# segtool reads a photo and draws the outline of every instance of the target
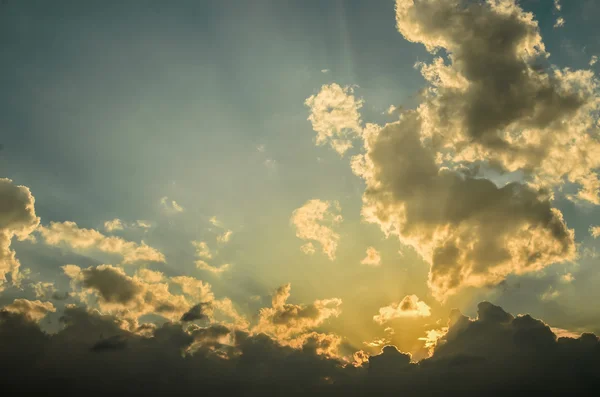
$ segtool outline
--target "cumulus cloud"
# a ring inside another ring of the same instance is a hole
[[[404,318],[427,317],[431,315],[431,311],[429,306],[415,295],[406,295],[400,302],[391,304],[391,305],[383,307],[379,309],[379,314],[373,317],[374,321],[380,324],[383,324],[391,320],[399,318]]]
[[[231,266],[228,264],[224,264],[220,266],[216,267],[210,265],[204,261],[198,259],[195,263],[197,269],[202,270],[208,271],[214,274],[220,274],[230,269]]]
[[[46,244],[55,246],[63,244],[75,250],[97,250],[106,253],[117,254],[123,257],[123,263],[128,264],[134,263],[142,261],[147,262],[165,262],[165,257],[161,252],[154,248],[147,245],[142,241],[141,244],[125,240],[119,237],[112,236],[108,237],[96,230],[92,229],[79,228],[75,222],[68,221],[64,222],[51,222],[49,226],[40,226],[38,230],[44,238]]]
[[[115,230],[123,230],[123,224],[121,220],[117,218],[114,219],[109,221],[104,222],[104,227],[107,232],[111,232]]]
[[[483,162],[506,171],[522,171],[530,177],[532,185],[548,188],[560,186],[567,181],[579,185],[580,189],[571,199],[600,203],[598,175],[595,171],[600,165],[600,142],[597,137],[598,82],[592,71],[586,70],[559,69],[553,66],[546,66],[548,54],[545,49],[538,25],[532,14],[524,12],[513,0],[474,2],[463,0],[429,0],[425,1],[397,0],[397,28],[407,40],[422,44],[433,53],[443,48],[449,55],[445,58],[437,56],[431,64],[419,63],[418,67],[429,85],[417,110],[421,122],[420,137],[436,150],[436,157],[449,166],[466,163]]]
[[[401,119],[366,137],[365,143],[367,154],[354,157],[353,170],[365,179],[367,187],[363,197],[363,215],[366,220],[378,224],[386,234],[396,234],[403,244],[413,247],[430,265],[429,284],[435,297],[442,300],[466,286],[480,286],[501,281],[508,273],[520,274],[537,271],[553,263],[575,258],[574,232],[568,229],[560,212],[552,207],[549,200],[540,192],[520,183],[510,183],[500,188],[485,178],[476,178],[436,165],[432,151],[423,145],[419,135],[423,121],[415,111],[402,114]]]
[[[28,187],[15,185],[12,180],[4,178],[0,178],[0,292],[3,288],[7,280],[6,276],[10,273],[13,284],[18,284],[20,263],[11,247],[11,242],[14,237],[22,241],[28,238],[34,230],[38,227],[40,220],[36,215],[35,210],[35,200]]]
[[[379,266],[381,261],[381,257],[379,252],[373,247],[368,247],[366,251],[366,256],[361,262],[361,264],[365,265],[374,266]]]
[[[327,255],[330,260],[334,260],[340,235],[332,229],[342,221],[341,208],[337,201],[332,202],[315,199],[308,201],[301,207],[293,211],[290,221],[292,225],[296,227],[296,236],[301,239],[306,240],[311,240],[320,244],[323,253]],[[302,251],[309,254],[314,252],[314,245],[303,245]]]
[[[22,314],[33,321],[39,322],[42,319],[49,313],[56,312],[54,305],[50,302],[43,302],[39,300],[31,301],[26,299],[18,298],[13,301],[13,303],[5,306],[1,309],[9,312],[18,313]]]
[[[260,310],[258,323],[254,329],[255,332],[263,332],[273,336],[281,340],[288,340],[320,325],[330,318],[339,316],[341,312],[342,299],[336,298],[317,300],[308,305],[299,305],[287,303],[291,289],[291,284],[288,283],[278,288],[274,293],[272,297],[272,307],[268,308],[263,308]]]
[[[228,230],[222,234],[217,236],[217,242],[222,243],[228,243],[234,231]]]
[[[591,226],[589,230],[591,235],[593,238],[597,238],[600,237],[600,226]]]
[[[444,48],[448,58],[436,57],[432,63],[417,65],[429,85],[417,110],[405,110],[398,121],[381,127],[367,124],[363,132],[365,154],[355,156],[352,161],[353,171],[364,178],[367,186],[363,199],[363,215],[366,220],[380,225],[384,233],[397,235],[402,243],[412,247],[430,264],[429,284],[434,296],[442,301],[466,286],[478,287],[499,282],[510,274],[521,274],[538,271],[554,263],[572,260],[576,257],[574,234],[566,225],[561,212],[551,206],[552,190],[567,180],[582,187],[573,199],[597,202],[599,183],[594,170],[600,166],[600,143],[595,137],[595,113],[598,107],[597,82],[591,72],[541,68],[539,63],[547,57],[536,20],[510,0],[477,2],[458,0],[396,0],[397,29],[407,40],[423,44],[432,53]],[[527,179],[499,186],[479,172],[480,167],[495,167],[505,171],[521,171]]]
[[[554,29],[555,28],[563,27],[565,25],[565,21],[563,17],[558,17],[554,25]]]
[[[166,195],[160,199],[160,203],[163,209],[168,212],[175,213],[180,213],[184,211],[184,208],[180,205],[174,200],[169,199]]]
[[[594,66],[598,61],[598,56],[594,55],[595,56],[592,56],[589,62],[589,66]]]
[[[151,222],[143,220],[138,220],[134,222],[130,223],[123,222],[120,218],[115,218],[112,220],[106,221],[104,224],[104,229],[108,232],[112,232],[118,230],[123,230],[127,228],[135,228],[148,229],[152,227]]]
[[[33,321],[20,313],[0,311],[0,357],[11,357],[11,362],[0,373],[0,379],[5,387],[23,392],[34,391],[42,381],[48,394],[79,395],[91,392],[106,394],[190,394],[200,389],[218,389],[228,395],[260,396],[281,394],[326,396],[397,395],[408,394],[418,396],[447,395],[475,396],[480,395],[512,395],[527,390],[529,395],[595,395],[600,383],[596,374],[600,368],[600,342],[594,334],[577,335],[554,329],[560,336],[544,323],[527,315],[513,316],[498,307],[483,301],[479,306],[477,319],[469,319],[456,310],[451,313],[448,329],[436,344],[431,357],[416,363],[411,360],[411,356],[390,345],[383,347],[380,354],[370,355],[358,350],[348,360],[326,353],[340,340],[328,334],[307,332],[297,346],[283,345],[267,335],[241,331],[217,324],[205,326],[170,323],[161,326],[139,325],[133,330],[124,329],[119,318],[79,307],[67,306],[61,318],[61,328],[57,333],[47,334]],[[284,306],[290,289],[284,286],[274,297],[274,306]],[[24,376],[36,382],[22,382]]]
[[[329,85],[323,85],[319,93],[310,97],[305,101],[305,105],[310,108],[311,113],[308,119],[312,123],[313,129],[317,133],[316,142],[317,145],[324,145],[328,144],[337,152],[342,155],[353,146],[353,139],[359,136],[362,131],[361,122],[359,111],[363,103],[361,99],[357,100],[353,94],[353,88],[348,86],[344,87],[334,83]]]
[[[192,241],[192,245],[196,248],[196,256],[207,259],[211,259],[212,258],[212,254],[209,247],[207,243],[203,241]]]
[[[185,276],[180,276],[167,279],[160,273],[143,269],[138,270],[133,276],[128,276],[122,268],[109,265],[101,265],[82,269],[75,265],[67,265],[63,267],[65,273],[72,281],[72,287],[81,301],[89,305],[95,305],[104,313],[110,313],[134,321],[147,314],[153,314],[161,316],[172,321],[177,321],[196,304],[211,302],[214,298],[210,285],[194,278]],[[181,288],[182,294],[175,294],[170,291],[170,285],[177,285]]]

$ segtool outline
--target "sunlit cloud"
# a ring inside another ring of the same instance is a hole
[[[79,228],[75,222],[68,221],[64,222],[51,222],[49,226],[41,226],[37,229],[43,237],[46,244],[56,246],[63,244],[71,249],[79,251],[92,250],[96,250],[107,253],[116,254],[123,257],[123,263],[128,264],[142,261],[155,262],[165,262],[165,257],[160,251],[147,245],[143,241],[139,244],[119,237],[112,236],[108,237],[94,229]]]
[[[381,257],[379,252],[373,247],[368,247],[366,251],[366,256],[361,262],[361,264],[371,266],[379,266],[381,262]]]
[[[195,251],[196,256],[201,257],[199,258],[211,259],[213,255],[212,254],[210,249],[207,243],[203,241],[191,241],[192,245],[196,248],[196,253]]]
[[[322,86],[319,93],[308,98],[305,103],[310,109],[311,113],[308,119],[311,121],[314,131],[317,132],[316,145],[324,145],[328,144],[338,153],[342,155],[353,146],[353,139],[359,136],[362,130],[360,115],[358,111],[362,106],[362,100],[357,100],[353,94],[353,88],[348,86],[342,87],[335,83]]]
[[[340,235],[332,229],[342,221],[341,208],[338,202],[332,202],[315,199],[308,201],[301,207],[293,211],[290,222],[295,228],[297,237],[304,240],[311,240],[320,244],[323,253],[327,255],[330,260],[334,260]],[[308,254],[314,253],[314,245],[303,245],[302,251]]]
[[[220,274],[224,272],[229,270],[231,268],[230,264],[224,264],[217,267],[209,265],[209,264],[204,261],[198,259],[195,263],[197,269],[202,270],[208,271],[214,274]]]
[[[184,211],[184,208],[180,205],[174,200],[170,200],[167,196],[165,196],[161,198],[160,203],[162,205],[163,209],[167,211],[168,212],[179,213]]]
[[[13,301],[13,303],[4,306],[2,310],[15,313],[20,313],[24,315],[33,321],[38,322],[45,317],[48,313],[52,313],[56,312],[56,308],[54,306],[51,302],[43,302],[39,300],[31,301],[26,299],[18,298]]]
[[[228,243],[234,231],[228,230],[222,234],[217,236],[217,242],[222,243]]]
[[[391,304],[391,305],[383,307],[379,309],[379,314],[373,317],[374,321],[380,324],[383,324],[391,320],[399,318],[410,318],[427,317],[431,315],[431,310],[429,306],[415,295],[407,295],[400,302]]]

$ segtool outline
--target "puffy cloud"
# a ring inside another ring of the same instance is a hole
[[[430,265],[429,284],[435,297],[441,301],[466,286],[480,286],[498,282],[511,273],[520,274],[537,271],[553,263],[573,259],[576,254],[573,231],[568,229],[560,212],[552,207],[548,198],[541,193],[517,181],[498,188],[491,180],[474,177],[436,165],[432,151],[421,142],[420,133],[424,122],[417,112],[406,112],[398,121],[368,135],[365,139],[366,154],[354,157],[353,170],[364,178],[367,186],[363,199],[363,216],[368,221],[378,224],[386,234],[396,234],[402,243],[413,247]]]
[[[312,255],[316,252],[316,248],[315,248],[313,243],[312,242],[308,242],[308,243],[303,244],[300,248],[301,251],[307,255]]]
[[[555,28],[563,27],[565,25],[565,21],[563,17],[558,17],[554,25],[554,29]]]
[[[311,113],[308,119],[312,124],[314,131],[317,132],[316,145],[322,145],[329,144],[335,151],[342,155],[353,146],[353,139],[360,135],[362,131],[359,109],[362,107],[362,100],[358,100],[353,96],[353,87],[342,87],[335,83],[328,85],[323,85],[319,93],[308,98],[305,103],[310,109]]]
[[[201,302],[191,307],[187,312],[182,315],[181,320],[183,322],[189,322],[198,320],[209,319],[209,314],[212,310],[212,306],[211,302]]]
[[[589,62],[589,66],[594,66],[598,61],[598,56],[594,55],[595,56],[592,56]]]
[[[196,256],[207,259],[211,259],[212,258],[212,254],[209,248],[207,243],[203,241],[192,241],[192,245],[196,248]]]
[[[596,238],[600,237],[600,226],[591,226],[589,230],[592,237]]]
[[[107,232],[111,232],[115,230],[123,230],[124,228],[123,224],[121,220],[117,218],[114,219],[109,221],[104,222],[104,227]]]
[[[366,256],[361,262],[361,264],[365,265],[374,266],[379,266],[381,261],[381,257],[379,252],[373,247],[368,247],[366,251]]]
[[[102,312],[117,315],[129,320],[135,321],[142,316],[148,314],[155,314],[176,322],[196,304],[211,302],[214,298],[210,285],[194,278],[185,276],[180,276],[167,279],[160,273],[145,269],[141,269],[132,276],[127,275],[122,268],[106,265],[93,266],[83,269],[74,265],[67,265],[63,267],[65,273],[72,281],[72,290],[81,291],[76,294],[81,301],[91,305],[95,303]],[[183,294],[174,294],[170,292],[170,284],[179,286]]]
[[[13,184],[12,180],[4,178],[0,178],[0,292],[3,288],[7,280],[5,275],[10,274],[13,283],[18,284],[20,263],[11,247],[11,242],[14,237],[22,241],[28,238],[32,232],[36,229],[40,221],[35,212],[35,199],[27,187]]]
[[[167,196],[161,198],[160,203],[164,210],[168,212],[175,213],[180,213],[184,211],[184,208],[180,205],[174,200],[170,200]]]
[[[222,234],[218,236],[217,237],[217,242],[222,243],[228,243],[234,231],[228,230]]]
[[[96,230],[92,229],[79,228],[75,222],[67,221],[65,222],[51,222],[49,226],[40,226],[38,230],[44,238],[46,244],[51,245],[57,245],[64,244],[75,250],[96,250],[107,253],[113,254],[117,254],[123,257],[123,263],[128,264],[142,261],[157,262],[165,262],[165,257],[161,252],[154,248],[147,245],[142,241],[141,244],[125,240],[119,237],[113,236],[108,237]]]
[[[109,221],[104,222],[104,227],[107,232],[112,232],[116,230],[123,230],[127,228],[133,229],[134,228],[148,229],[152,227],[151,222],[143,220],[138,220],[134,222],[130,223],[125,223],[120,219],[116,218]]]
[[[308,201],[301,207],[293,211],[290,223],[296,227],[296,236],[301,239],[306,240],[311,240],[320,244],[323,253],[327,255],[330,260],[334,260],[340,236],[332,228],[342,222],[341,207],[337,201],[332,202],[315,199]],[[312,244],[303,246],[302,251],[308,254],[315,252]]]
[[[217,275],[229,270],[230,269],[230,265],[228,264],[224,264],[218,267],[215,267],[210,265],[204,261],[198,259],[195,263],[197,269],[202,270],[208,271],[212,273]]]
[[[254,329],[254,332],[263,332],[278,338],[278,340],[288,340],[322,324],[328,319],[332,317],[337,317],[341,312],[341,299],[337,298],[317,300],[311,304],[305,305],[299,305],[287,303],[291,289],[291,284],[288,283],[278,288],[274,293],[272,297],[272,307],[268,308],[263,308],[260,310],[258,323]]]
[[[283,345],[266,335],[237,331],[216,323],[206,327],[173,323],[156,326],[141,325],[131,332],[124,328],[119,318],[72,306],[67,307],[61,319],[63,327],[54,334],[47,334],[23,314],[0,311],[0,356],[12,359],[0,373],[0,381],[9,389],[16,387],[25,393],[39,387],[41,381],[49,394],[80,395],[91,392],[107,394],[126,393],[190,394],[200,389],[217,387],[228,395],[262,396],[280,394],[325,396],[396,395],[408,394],[417,396],[450,395],[472,396],[517,394],[527,389],[529,395],[595,395],[600,384],[597,375],[600,365],[600,343],[595,335],[559,337],[546,324],[527,315],[514,316],[489,303],[481,303],[477,319],[470,319],[456,311],[452,311],[448,330],[438,341],[431,358],[414,363],[409,355],[392,346],[384,346],[380,354],[370,356],[359,351],[346,361],[328,353],[339,340],[334,336],[312,332],[305,334],[297,346]],[[22,382],[25,376],[32,382]],[[288,294],[283,287],[281,296]]]
[[[521,171],[530,177],[533,185],[550,188],[562,185],[566,181],[580,185],[580,191],[571,198],[600,204],[600,183],[595,170],[600,167],[600,142],[597,137],[597,113],[599,109],[598,81],[590,70],[574,70],[543,66],[549,54],[545,50],[538,25],[532,14],[524,12],[513,0],[488,0],[480,3],[463,0],[397,0],[397,28],[407,40],[422,44],[433,53],[440,49],[447,51],[447,60],[437,56],[431,64],[419,63],[419,67],[429,86],[418,109],[421,122],[420,137],[436,150],[437,157],[448,165],[481,162],[509,171]]]
[[[422,301],[415,295],[406,295],[401,301],[379,309],[379,314],[373,317],[374,321],[380,324],[383,324],[391,320],[398,318],[427,317],[431,315],[430,307],[426,303]]]
[[[11,304],[5,306],[1,309],[9,312],[18,313],[22,314],[33,321],[39,322],[42,319],[50,312],[56,312],[54,305],[50,302],[43,302],[39,300],[32,301],[25,299],[19,298],[14,300]]]
[[[45,282],[39,281],[41,282],[31,283],[30,286],[34,292],[36,298],[44,298],[46,299],[52,297],[57,291],[56,287],[55,287],[54,283],[50,282]]]

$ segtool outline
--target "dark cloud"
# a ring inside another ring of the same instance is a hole
[[[207,310],[210,310],[211,306],[211,302],[201,303],[197,304],[190,308],[187,312],[182,315],[181,320],[183,322],[189,322],[198,320],[207,319],[208,317]]]
[[[319,333],[307,338],[305,344],[296,348],[285,346],[265,334],[254,334],[215,324],[208,327],[191,326],[186,329],[179,323],[166,323],[162,326],[147,327],[144,335],[124,330],[120,319],[69,305],[62,317],[63,328],[56,334],[46,334],[38,324],[20,313],[0,311],[0,355],[3,359],[0,380],[7,391],[17,386],[22,393],[36,390],[42,384],[45,392],[71,395],[90,393],[110,393],[134,395],[192,394],[198,391],[248,396],[303,395],[329,396],[392,395],[430,396],[435,395],[498,395],[527,391],[527,396],[548,395],[597,395],[600,385],[600,344],[596,335],[584,334],[578,338],[557,338],[546,324],[528,315],[513,316],[497,306],[484,302],[478,306],[478,318],[470,319],[455,311],[451,314],[448,332],[438,343],[431,357],[418,363],[411,362],[411,357],[392,346],[383,347],[381,354],[362,359],[359,366],[318,353]]]

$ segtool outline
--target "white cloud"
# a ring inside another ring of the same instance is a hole
[[[119,237],[112,236],[108,237],[96,230],[92,229],[79,228],[75,222],[65,221],[67,222],[51,222],[49,226],[39,226],[38,230],[44,238],[46,244],[51,245],[57,245],[64,244],[75,250],[87,250],[94,249],[102,252],[121,255],[125,264],[143,261],[160,262],[165,262],[165,257],[161,252],[147,245],[142,240],[141,244],[125,240]]]
[[[104,227],[107,232],[111,232],[115,230],[123,230],[124,228],[123,224],[121,220],[117,218],[114,219],[110,221],[106,221],[104,224]]]
[[[212,254],[209,248],[207,243],[203,241],[191,241],[192,245],[196,248],[196,256],[200,257],[201,258],[210,259],[212,258]]]
[[[413,248],[431,265],[428,282],[435,299],[443,300],[467,286],[479,287],[502,281],[507,275],[536,272],[554,263],[572,260],[576,257],[574,233],[565,223],[561,212],[552,206],[552,189],[568,180],[581,186],[576,199],[597,202],[600,183],[594,169],[600,167],[600,143],[595,137],[595,113],[600,102],[595,93],[598,86],[592,72],[553,69],[539,70],[537,59],[547,57],[537,23],[511,0],[479,2],[435,0],[424,2],[397,0],[397,28],[407,40],[424,44],[431,53],[443,48],[451,55],[446,59],[437,56],[431,64],[419,63],[418,67],[429,84],[417,109],[403,112],[399,121],[381,127],[367,124],[362,134],[365,153],[352,158],[352,170],[366,181],[362,213],[367,221],[378,224],[387,235],[397,235],[402,244]],[[482,162],[488,162],[507,171],[522,171],[528,182],[515,182],[500,186],[476,173]],[[499,42],[492,38],[505,36],[506,40]]]
[[[161,198],[160,202],[163,208],[168,212],[179,213],[184,211],[184,208],[180,205],[174,200],[170,200],[167,196]]]
[[[399,318],[407,318],[428,317],[432,314],[430,308],[426,303],[422,301],[415,295],[407,295],[400,302],[391,304],[391,305],[383,307],[379,309],[379,314],[374,316],[373,320],[379,324],[383,324],[391,320]]]
[[[25,315],[32,320],[38,322],[42,319],[49,313],[56,312],[54,305],[50,302],[43,302],[39,300],[32,301],[25,299],[15,299],[12,304],[7,305],[2,308],[4,310],[15,313],[20,313]]]
[[[594,66],[598,61],[598,56],[594,55],[595,56],[592,56],[589,62],[590,67],[591,66]]]
[[[600,237],[600,226],[591,226],[589,230],[591,235],[593,238],[597,238]]]
[[[301,207],[293,211],[290,222],[296,227],[296,237],[305,240],[311,240],[320,244],[323,252],[332,260],[334,261],[339,239],[339,235],[332,228],[344,220],[339,212],[342,211],[338,203],[314,199],[308,201]],[[311,244],[302,246],[302,251],[308,254],[314,252],[314,246]]]
[[[202,270],[208,271],[217,275],[222,273],[230,269],[230,264],[224,264],[218,267],[215,267],[210,265],[204,261],[198,259],[195,263],[197,269]]]
[[[308,305],[298,305],[286,303],[290,295],[291,286],[289,283],[278,288],[272,296],[272,308],[264,308],[260,310],[258,323],[253,330],[255,332],[263,332],[280,340],[285,340],[303,333],[322,324],[329,318],[339,316],[341,312],[341,308],[342,300],[337,298],[318,300]]]
[[[317,133],[316,144],[321,145],[329,144],[335,151],[342,155],[353,146],[353,139],[357,138],[361,134],[362,130],[360,116],[358,111],[362,106],[362,100],[357,100],[354,96],[352,87],[342,87],[335,83],[328,85],[323,85],[319,93],[308,98],[304,103],[310,108],[311,113],[308,119],[312,123],[313,129]]]
[[[151,222],[143,220],[138,220],[134,222],[130,223],[123,222],[121,219],[115,218],[115,219],[104,222],[104,229],[108,232],[112,232],[116,230],[132,229],[139,228],[144,229],[148,229],[152,227]]]
[[[365,265],[374,266],[379,266],[381,261],[381,257],[379,252],[373,247],[368,247],[366,251],[366,256],[361,262],[361,264]]]
[[[325,74],[325,73],[329,73],[331,71],[328,69],[322,69],[321,72]]]
[[[555,28],[563,27],[565,25],[565,21],[563,17],[558,17],[554,25],[554,29]]]
[[[222,234],[217,236],[217,242],[222,243],[228,243],[233,233],[233,231],[231,230],[227,230]]]
[[[35,213],[35,199],[27,187],[13,184],[12,180],[4,178],[0,178],[0,292],[4,288],[4,284],[7,280],[5,275],[12,274],[12,283],[18,285],[19,281],[19,271],[20,263],[11,247],[11,242],[14,237],[21,241],[28,239],[32,232],[36,229],[39,224],[40,220]]]

